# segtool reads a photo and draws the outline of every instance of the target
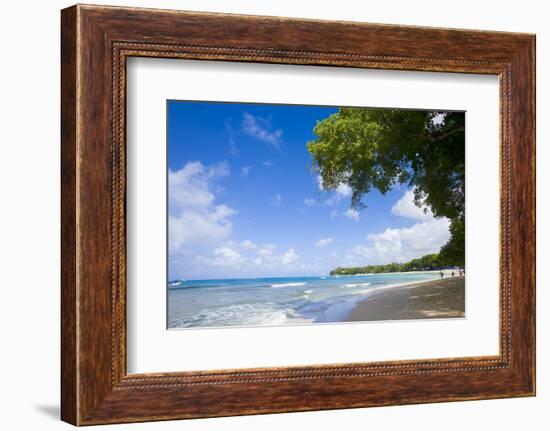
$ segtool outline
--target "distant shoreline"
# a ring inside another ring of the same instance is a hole
[[[232,280],[267,280],[309,278],[323,278],[362,277],[371,276],[390,275],[413,274],[439,273],[442,271],[445,277],[449,277],[454,270],[455,274],[459,270],[446,269],[442,270],[430,270],[414,271],[392,272],[371,273],[357,274],[353,274],[331,275],[327,274],[321,275],[301,275],[279,276],[253,277],[223,278],[210,278],[192,279],[180,280],[176,279],[167,281],[169,286],[172,284],[185,285],[185,283],[196,282],[204,282],[209,281],[216,282]]]
[[[329,275],[327,276],[335,278],[342,277],[370,276],[390,275],[411,274],[439,273],[443,272],[445,277],[450,277],[452,272],[458,273],[458,269],[442,269],[440,270],[424,270],[414,271],[388,272],[372,273],[350,274],[344,274]]]

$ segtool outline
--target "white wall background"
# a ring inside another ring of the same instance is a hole
[[[0,357],[0,427],[7,430],[29,429],[52,430],[71,429],[57,419],[59,407],[59,221],[60,217],[59,202],[59,10],[72,3],[60,0],[38,1],[3,2],[0,17],[2,60],[0,67],[0,288],[2,292],[0,303],[1,350]],[[550,219],[550,170],[543,170],[550,162],[550,150],[543,144],[549,139],[550,127],[544,120],[550,117],[550,40],[549,13],[544,2],[535,0],[499,1],[462,0],[453,4],[430,1],[387,0],[383,2],[270,0],[256,1],[234,0],[136,0],[112,2],[105,0],[100,3],[136,6],[388,23],[528,32],[537,33],[537,58],[538,222],[538,397],[532,398],[272,415],[98,427],[94,429],[177,430],[243,430],[308,429],[327,430],[344,427],[348,430],[370,429],[445,430],[467,430],[487,427],[504,431],[525,428],[539,430],[548,428],[550,397],[550,297],[544,290],[550,279],[544,271],[544,264],[550,257],[550,228],[543,221]]]

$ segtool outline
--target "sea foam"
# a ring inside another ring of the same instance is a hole
[[[302,286],[308,284],[305,282],[293,282],[289,283],[285,283],[273,284],[269,287],[277,288],[286,287],[291,287]]]
[[[361,283],[345,284],[342,286],[340,287],[345,288],[353,288],[357,287],[368,286],[372,283],[368,282],[365,282],[367,283]]]

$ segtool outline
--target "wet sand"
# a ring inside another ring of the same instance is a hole
[[[345,320],[350,321],[368,321],[439,318],[459,318],[465,316],[465,278],[459,276],[391,288],[374,293],[365,300],[360,302]]]

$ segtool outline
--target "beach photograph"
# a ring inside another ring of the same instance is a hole
[[[243,327],[465,318],[465,113],[453,111],[216,102],[169,100],[167,104],[167,170],[168,200],[167,329]]]

